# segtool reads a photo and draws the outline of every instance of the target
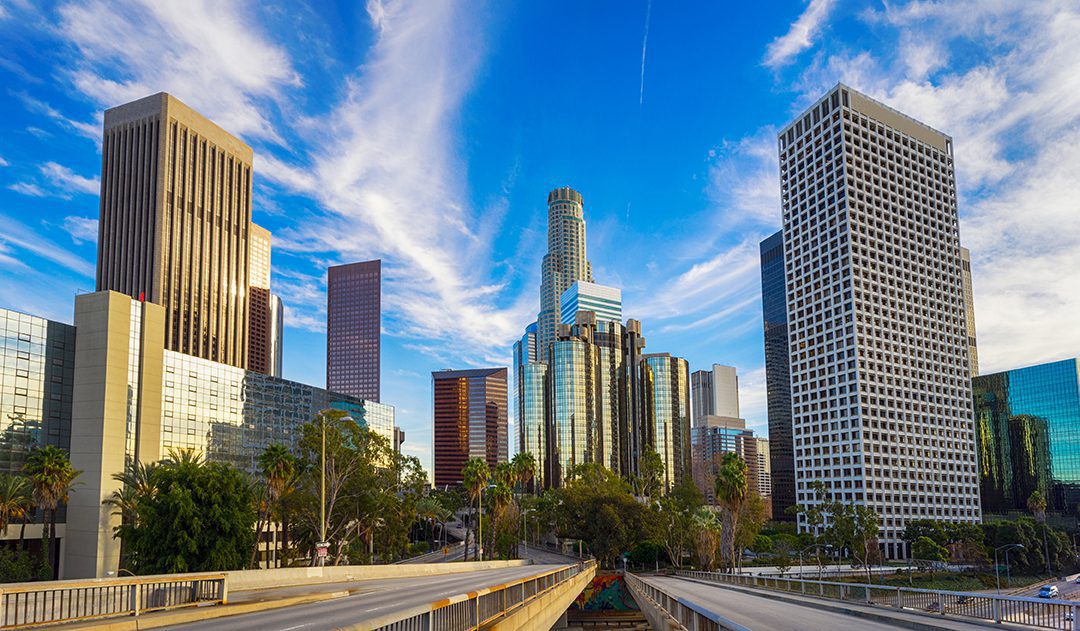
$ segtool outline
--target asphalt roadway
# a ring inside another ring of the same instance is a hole
[[[883,612],[897,619],[896,623],[883,622],[774,599],[767,596],[670,577],[648,576],[642,578],[671,595],[690,601],[708,610],[755,631],[806,631],[826,629],[856,629],[868,631],[892,630],[915,623],[927,623],[927,617],[899,612]],[[964,622],[953,619],[934,619],[933,625],[960,631],[986,629],[986,625]],[[803,600],[795,596],[784,595],[791,600]],[[847,608],[856,609],[856,607],[846,603]]]
[[[564,566],[548,565],[533,565],[520,567],[445,575],[398,579],[372,580],[285,588],[230,594],[230,602],[258,600],[322,592],[356,592],[346,596],[330,600],[167,627],[189,631],[300,631],[313,631],[330,630],[377,618],[397,610],[403,610],[453,596],[556,569]]]

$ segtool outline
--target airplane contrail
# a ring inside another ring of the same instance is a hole
[[[647,44],[651,11],[651,0],[648,0],[642,48],[640,78],[639,107],[643,104],[645,67]]]

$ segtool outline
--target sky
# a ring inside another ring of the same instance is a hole
[[[951,0],[946,2],[822,0],[753,3],[617,1],[492,2],[119,0],[70,2],[0,1],[0,306],[71,323],[76,292],[93,291],[103,109],[161,91],[172,93],[255,149],[254,219],[274,233],[272,286],[286,304],[284,377],[324,386],[326,266],[376,258],[383,259],[382,401],[393,405],[407,437],[403,450],[431,466],[431,370],[511,365],[511,345],[538,311],[540,262],[546,246],[546,194],[557,186],[572,186],[584,195],[588,250],[597,282],[623,288],[625,316],[642,320],[648,350],[686,357],[693,371],[720,362],[738,367],[743,417],[764,434],[766,421],[758,243],[780,227],[776,131],[836,83],[841,81],[954,137],[962,243],[972,251],[979,356],[984,373],[1080,355],[1080,48],[1080,6],[1073,1]]]

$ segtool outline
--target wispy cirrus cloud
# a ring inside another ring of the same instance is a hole
[[[814,40],[824,25],[835,3],[835,0],[810,0],[805,10],[791,25],[787,33],[774,39],[767,48],[763,63],[768,67],[775,69],[788,65],[803,51],[813,46]]]
[[[63,221],[62,227],[71,236],[72,240],[75,244],[81,244],[87,242],[96,242],[98,235],[98,229],[99,223],[98,219],[78,216],[66,216]]]
[[[36,178],[37,181],[24,181],[9,185],[9,189],[21,194],[36,197],[57,197],[63,199],[70,199],[76,194],[98,194],[100,187],[100,181],[98,177],[87,177],[79,175],[69,168],[51,161],[39,166],[39,171],[41,178]]]
[[[252,7],[246,3],[219,3],[206,0],[183,2],[154,2],[150,0],[93,1],[67,4],[59,8],[59,32],[80,51],[78,63],[66,72],[75,87],[103,108],[118,105],[165,89],[235,134],[276,141],[281,139],[265,111],[267,104],[282,99],[286,89],[302,85],[286,51],[265,35],[254,20]]]

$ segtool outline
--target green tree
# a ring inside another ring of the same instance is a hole
[[[11,521],[15,519],[23,520],[32,508],[31,487],[27,478],[23,476],[4,473],[0,473],[0,534],[6,537]]]
[[[43,529],[43,543],[44,557],[51,565],[51,555],[57,544],[56,529],[56,512],[59,505],[67,502],[74,480],[82,473],[72,467],[66,451],[56,446],[50,445],[33,450],[23,467],[31,482],[33,499],[38,508],[42,509],[46,523]]]
[[[671,492],[656,504],[656,519],[661,526],[663,543],[670,562],[677,568],[682,566],[683,553],[691,543],[693,535],[692,528],[694,516],[704,502],[702,494],[695,484],[688,478],[684,478],[672,488]]]
[[[912,554],[915,559],[926,561],[941,562],[946,562],[948,559],[948,550],[929,537],[925,536],[919,536],[912,544]]]
[[[120,523],[113,530],[113,537],[120,539],[120,569],[129,569],[131,565],[129,545],[133,530],[138,524],[138,503],[157,492],[152,481],[152,474],[155,464],[133,461],[129,459],[125,464],[124,472],[112,474],[112,480],[122,483],[120,488],[113,491],[109,498],[105,499],[102,503],[113,508],[112,515],[120,517]]]
[[[755,489],[748,489],[745,499],[740,509],[735,534],[735,552],[737,562],[741,568],[743,552],[752,546],[767,517],[767,509],[764,501]]]
[[[530,452],[518,452],[512,460],[512,464],[516,479],[516,484],[521,488],[522,492],[532,483],[537,469],[537,464],[535,456]]]
[[[602,567],[614,568],[614,561],[623,552],[631,550],[638,542],[650,540],[655,532],[654,512],[635,499],[628,483],[613,472],[598,464],[592,463],[576,466],[571,478],[564,487],[547,493],[556,534],[561,537],[584,541]]]
[[[646,444],[639,461],[639,474],[632,479],[634,494],[644,498],[649,499],[659,496],[663,477],[664,466],[662,458],[651,444]]]
[[[256,515],[255,500],[249,480],[244,473],[222,463],[205,464],[192,450],[171,451],[169,457],[152,470],[150,478],[155,491],[137,502],[137,522],[131,530],[131,546],[134,571],[139,574],[148,574],[237,570],[247,566],[248,552],[253,544]]]
[[[1042,524],[1042,539],[1047,575],[1052,575],[1046,523],[1046,516],[1047,500],[1040,490],[1036,490],[1032,492],[1027,501],[1028,508],[1035,518],[1037,522]]]
[[[716,567],[716,555],[722,539],[725,527],[714,511],[707,507],[701,507],[693,514],[691,522],[692,540],[698,567],[704,571],[713,571]]]
[[[265,496],[260,503],[262,508],[251,557],[251,566],[258,568],[257,559],[259,541],[264,523],[269,526],[272,514],[280,514],[281,501],[290,482],[294,478],[296,471],[296,460],[292,453],[283,444],[271,444],[259,456],[257,463],[259,472],[264,482]],[[270,547],[270,541],[267,540],[267,560],[269,569]]]
[[[490,473],[487,463],[481,458],[470,458],[466,463],[463,469],[463,484],[470,500],[470,506],[477,506],[477,510],[471,514],[467,527],[465,559],[468,560],[468,541],[471,533],[474,541],[474,560],[481,560],[479,556],[482,544],[482,533],[473,525],[479,513],[481,501],[481,495],[488,485]]]
[[[728,451],[721,457],[715,481],[716,499],[722,511],[723,521],[721,540],[722,557],[726,567],[733,572],[736,560],[736,534],[740,515],[748,493],[746,462],[737,454]]]

